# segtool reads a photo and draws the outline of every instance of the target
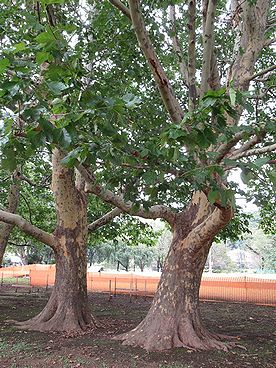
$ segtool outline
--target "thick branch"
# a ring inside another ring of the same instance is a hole
[[[106,214],[89,225],[88,226],[88,230],[92,232],[105,225],[115,218],[115,217],[119,215],[124,211],[120,210],[122,209],[116,208],[111,211],[107,213]]]
[[[176,55],[177,55],[180,73],[186,86],[190,85],[189,84],[188,79],[189,81],[188,74],[188,68],[184,59],[184,57],[180,44],[177,34],[176,20],[175,9],[175,5],[170,5],[170,20],[172,24],[172,38],[173,48]]]
[[[172,224],[174,220],[175,214],[167,207],[163,205],[156,205],[151,207],[147,210],[140,206],[139,210],[133,211],[133,203],[129,201],[125,202],[125,201],[122,195],[118,195],[114,193],[108,189],[99,184],[96,184],[95,177],[89,173],[87,169],[82,165],[80,164],[77,168],[86,181],[87,185],[86,189],[87,191],[96,195],[104,201],[111,204],[116,207],[120,208],[124,212],[129,214],[133,216],[139,216],[145,218],[154,219],[161,218],[165,219],[168,223]]]
[[[241,152],[232,156],[230,156],[231,159],[236,160],[242,158],[251,156],[255,155],[259,155],[265,153],[272,152],[276,150],[276,143],[274,144],[260,148],[253,149]]]
[[[209,86],[209,82],[211,74],[211,62],[214,49],[214,24],[216,5],[216,0],[209,0],[208,5],[204,30],[203,39],[203,59],[202,66],[201,89],[201,96],[208,90]]]
[[[117,8],[130,19],[131,19],[130,11],[128,7],[123,4],[120,0],[109,0],[109,1],[113,6]]]
[[[56,241],[54,236],[42,230],[31,224],[19,215],[12,214],[8,212],[0,210],[0,221],[13,225],[18,227],[27,234],[32,236],[33,237],[37,240],[42,242],[43,243],[48,245],[54,249],[55,249],[56,245]]]
[[[234,59],[228,75],[228,85],[232,80],[234,83],[234,87],[244,91],[248,90],[253,73],[256,61],[261,51],[266,45],[266,38],[265,34],[267,25],[267,17],[270,1],[266,0],[257,0],[256,3],[252,4],[247,1],[243,1],[240,5],[241,10],[239,14],[240,18],[239,24],[239,28],[237,32],[236,43],[235,47],[233,51]]]
[[[188,74],[189,96],[189,111],[193,111],[196,103],[197,94],[196,85],[196,50],[195,46],[196,42],[196,27],[195,23],[196,19],[196,0],[192,0],[188,2],[188,60]]]
[[[146,29],[144,21],[142,16],[140,7],[139,0],[129,0],[129,5],[133,27],[136,34],[137,39],[142,50],[150,67],[164,104],[173,122],[180,123],[183,117],[183,111],[179,103],[174,94],[173,89],[169,80],[158,58],[150,38]]]

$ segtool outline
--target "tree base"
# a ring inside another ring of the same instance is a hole
[[[226,351],[235,346],[234,342],[226,342],[222,340],[234,340],[236,337],[214,334],[209,332],[201,326],[195,328],[189,322],[181,326],[178,325],[173,331],[171,327],[167,330],[164,326],[162,329],[162,324],[154,331],[149,324],[147,326],[144,320],[141,324],[131,331],[114,337],[115,340],[121,340],[123,345],[127,345],[131,346],[140,347],[148,351],[160,351],[183,347],[192,350],[212,350],[214,349]]]
[[[54,303],[54,301],[50,299],[44,309],[36,316],[26,321],[16,323],[20,329],[40,331],[41,332],[71,332],[80,333],[89,329],[99,327],[99,325],[94,317],[90,314],[86,308],[81,308],[78,303],[71,303],[67,300],[59,303]]]

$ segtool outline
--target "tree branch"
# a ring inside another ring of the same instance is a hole
[[[266,133],[267,132],[263,131],[258,135],[256,135],[249,140],[239,148],[231,153],[231,155],[235,155],[234,156],[246,151],[255,146],[256,144],[261,142],[264,137],[265,137]]]
[[[276,69],[276,65],[273,65],[253,75],[248,77],[247,80],[250,81],[261,76],[270,72]]]
[[[146,210],[142,205],[138,210],[134,211],[133,206],[134,204],[130,201],[125,202],[123,196],[114,193],[108,189],[99,184],[97,184],[94,175],[89,172],[84,166],[80,164],[77,168],[86,181],[87,185],[85,190],[96,195],[104,201],[114,206],[120,208],[124,212],[129,214],[133,216],[139,216],[145,218],[154,219],[161,218],[165,219],[168,223],[173,224],[175,216],[174,212],[167,207],[163,205],[155,205]]]
[[[242,2],[239,6],[240,7],[239,16],[239,28],[236,33],[237,35],[233,54],[235,58],[229,71],[228,78],[228,86],[232,80],[234,83],[234,88],[243,91],[248,90],[251,78],[254,70],[254,66],[261,51],[266,45],[266,38],[265,34],[267,25],[267,17],[270,1],[266,0],[256,0],[255,4],[251,4],[247,1]]]
[[[118,9],[131,20],[131,17],[129,8],[123,4],[120,0],[109,0],[109,1],[112,5]]]
[[[31,224],[23,218],[21,216],[17,215],[4,211],[0,210],[0,221],[14,225],[18,227],[27,234],[30,235],[39,241],[50,246],[51,248],[55,249],[56,247],[56,240],[54,236],[42,230]]]
[[[244,134],[244,131],[242,131],[237,133],[227,142],[222,144],[217,150],[218,155],[216,158],[216,162],[220,162],[227,154],[231,149],[233,147],[241,140]]]
[[[146,29],[144,21],[142,16],[140,7],[139,0],[129,0],[129,7],[133,26],[137,39],[149,65],[160,93],[161,97],[166,108],[173,122],[178,123],[182,121],[184,113],[179,103],[174,94],[173,89],[169,80],[158,58],[150,38]]]
[[[189,111],[193,111],[195,107],[196,103],[197,96],[196,79],[196,50],[195,46],[196,42],[196,31],[195,27],[196,15],[196,0],[192,0],[188,2],[188,25],[187,23],[188,31],[188,74],[189,96]]]
[[[120,208],[115,208],[100,218],[96,220],[88,226],[88,230],[92,232],[105,225],[108,223],[123,212]]]
[[[214,49],[214,24],[216,5],[216,0],[209,0],[207,9],[206,20],[203,35],[203,59],[202,66],[201,89],[201,96],[208,90],[209,86],[209,82],[211,74],[211,65],[212,57]]]
[[[179,41],[177,34],[176,20],[175,9],[175,5],[170,5],[170,19],[172,26],[172,42],[174,51],[177,56],[178,60],[179,68],[180,73],[186,86],[188,87],[189,83],[188,72],[188,68],[184,59],[184,57]]]
[[[245,151],[243,151],[239,153],[229,157],[231,159],[235,160],[246,157],[255,155],[259,155],[264,153],[273,152],[275,149],[276,151],[276,143],[274,144],[260,148],[253,149]]]

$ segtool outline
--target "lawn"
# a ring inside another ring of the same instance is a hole
[[[275,308],[245,304],[202,302],[201,307],[203,316],[206,324],[211,330],[237,336],[237,342],[239,346],[227,352],[216,351],[202,352],[195,352],[185,348],[159,353],[148,353],[142,349],[123,346],[117,341],[112,340],[112,337],[135,326],[145,315],[151,303],[151,299],[134,298],[131,303],[128,296],[118,296],[108,301],[108,295],[102,294],[90,294],[91,309],[101,323],[103,327],[75,337],[70,334],[44,333],[18,330],[10,320],[23,320],[35,315],[40,311],[45,304],[49,295],[44,291],[29,294],[22,289],[15,293],[11,287],[3,286],[0,290],[0,368],[24,368],[39,367],[76,368],[74,367],[95,368],[202,368],[230,367],[234,368],[245,367],[276,368],[276,334],[275,330],[276,320]]]

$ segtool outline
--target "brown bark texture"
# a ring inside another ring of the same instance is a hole
[[[6,223],[1,223],[0,228],[0,267],[2,264],[4,255],[8,242],[11,232],[14,226],[14,225]],[[19,183],[14,178],[14,182],[11,185],[8,197],[8,201],[7,212],[11,213],[15,213],[17,209],[19,200]]]
[[[30,320],[20,323],[21,328],[43,331],[80,331],[95,324],[94,319],[89,312],[87,296],[87,284],[86,277],[87,267],[86,254],[87,224],[87,203],[85,194],[77,187],[73,170],[62,166],[60,162],[63,156],[60,151],[55,150],[53,154],[53,165],[52,188],[55,197],[57,217],[57,226],[54,233],[56,240],[56,244],[54,248],[56,259],[56,276],[54,288],[47,304],[40,314]]]
[[[195,193],[189,206],[186,210],[176,216],[173,230],[174,236],[166,260],[156,295],[147,316],[135,329],[114,338],[123,341],[124,345],[140,346],[148,351],[158,351],[165,350],[175,347],[185,347],[198,350],[220,349],[227,350],[230,344],[220,341],[227,336],[214,334],[206,330],[202,322],[199,309],[199,290],[202,273],[213,238],[230,220],[233,213],[231,208],[221,209],[215,207],[209,203],[204,193]]]

